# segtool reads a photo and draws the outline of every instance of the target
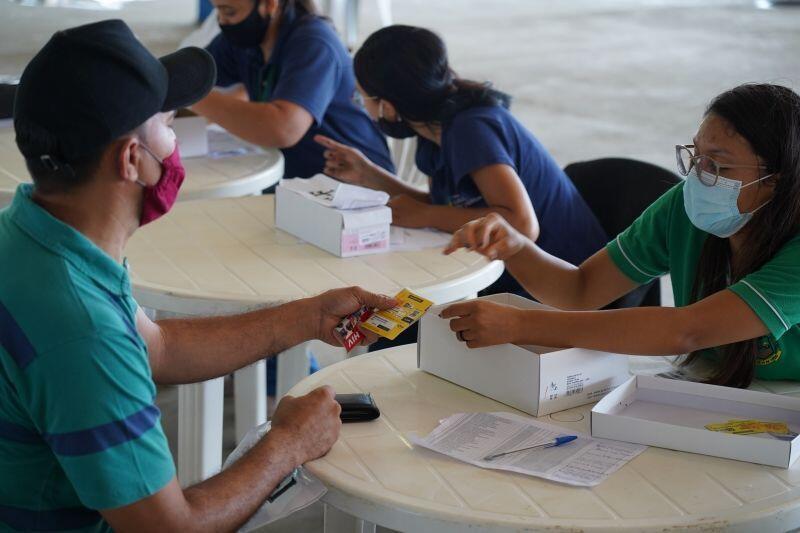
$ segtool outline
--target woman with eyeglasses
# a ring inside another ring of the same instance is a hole
[[[390,194],[394,224],[414,228],[430,227],[452,233],[467,222],[492,213],[501,214],[515,229],[552,255],[571,262],[581,262],[603,246],[608,239],[601,226],[570,180],[543,146],[509,111],[510,97],[489,85],[459,78],[449,66],[445,44],[435,33],[423,28],[398,25],[382,29],[371,35],[355,55],[354,66],[359,93],[369,114],[388,136],[396,138],[417,137],[416,165],[430,180],[430,192],[421,192],[369,161],[359,149],[322,136],[316,139],[327,148],[325,173],[346,182],[386,191]],[[505,275],[488,292],[525,292],[509,275]]]
[[[504,260],[508,269],[534,297],[560,310],[523,311],[492,303],[475,301],[454,305],[443,312],[457,336],[471,348],[510,342],[558,347],[577,347],[640,355],[689,354],[682,362],[699,379],[724,386],[747,387],[753,379],[800,379],[800,155],[800,96],[784,86],[748,83],[723,93],[711,101],[691,145],[676,146],[678,170],[687,178],[651,205],[634,223],[599,252],[577,267],[552,256],[494,214],[466,225],[455,234],[447,252],[466,246],[491,258]],[[638,286],[667,273],[671,274],[676,306],[594,311]]]
[[[352,101],[355,87],[351,58],[329,21],[317,15],[312,0],[213,0],[221,32],[207,47],[217,63],[217,86],[243,88],[230,92],[215,91],[191,108],[236,135],[257,145],[281,149],[285,158],[285,178],[310,177],[324,169],[323,148],[313,141],[314,134],[322,134],[359,148],[372,163],[391,172],[393,168],[385,138],[359,105]]]

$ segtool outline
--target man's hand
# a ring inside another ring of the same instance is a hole
[[[495,213],[491,213],[484,217],[471,221],[455,232],[449,244],[443,252],[449,254],[463,247],[470,251],[475,251],[492,260],[507,260],[522,250],[529,239],[519,232],[501,216]]]
[[[343,144],[323,135],[315,135],[314,140],[327,149],[323,153],[325,160],[324,173],[343,182],[361,186],[368,186],[369,178],[375,166],[360,150]]]
[[[323,386],[301,397],[284,396],[280,401],[272,418],[272,426],[268,435],[275,439],[279,439],[296,452],[296,464],[299,465],[325,455],[337,440],[341,426],[340,415],[341,407],[335,400],[335,391],[329,386]]]
[[[466,344],[470,348],[477,348],[507,343],[516,343],[525,324],[523,322],[523,314],[519,308],[483,300],[472,300],[451,305],[440,313],[441,318],[451,318],[450,329],[455,332],[458,339]]]
[[[392,210],[392,223],[398,226],[410,228],[423,228],[432,226],[427,215],[431,205],[417,200],[409,195],[405,194],[400,194],[391,198],[387,204]]]
[[[316,331],[315,338],[335,346],[341,346],[341,341],[334,332],[334,328],[340,323],[342,319],[358,310],[363,306],[382,310],[391,308],[397,303],[394,299],[387,296],[373,294],[358,287],[350,287],[350,288],[331,290],[311,299],[312,312],[316,313],[316,317],[313,323],[316,325]],[[376,338],[374,334],[364,331],[367,338],[366,344],[373,342]]]

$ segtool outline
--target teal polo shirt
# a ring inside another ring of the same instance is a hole
[[[61,530],[104,531],[110,529],[96,510],[125,506],[160,491],[173,477],[175,469],[160,422],[146,345],[134,326],[137,304],[132,297],[127,270],[76,230],[56,219],[31,200],[32,185],[20,185],[11,205],[0,212],[0,411],[0,530]]]

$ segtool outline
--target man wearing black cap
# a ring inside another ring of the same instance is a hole
[[[282,306],[233,317],[150,322],[134,302],[123,254],[126,241],[136,229],[166,213],[175,201],[184,173],[171,124],[174,109],[194,103],[208,93],[215,79],[214,63],[205,51],[191,47],[157,60],[138,42],[124,22],[109,20],[56,33],[25,69],[16,94],[14,121],[18,144],[35,184],[20,186],[12,204],[0,214],[0,529],[43,530],[234,530],[251,516],[280,481],[298,465],[325,454],[339,436],[339,407],[330,388],[321,388],[301,398],[285,398],[276,410],[271,431],[243,458],[226,471],[184,491],[179,485],[154,402],[155,383],[190,383],[224,375],[314,337],[335,344],[333,326],[363,305],[387,308],[394,302],[356,288],[334,291]]]

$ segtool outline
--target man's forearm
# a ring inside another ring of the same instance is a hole
[[[292,442],[292,439],[271,431],[246,454],[229,468],[211,478],[185,490],[184,495],[189,506],[193,524],[199,528],[194,531],[235,531],[251,517],[278,485],[300,462],[295,453],[297,442]]]
[[[169,319],[156,322],[161,331],[160,344],[157,350],[151,347],[151,352],[163,354],[154,360],[150,357],[154,382],[165,384],[175,384],[197,382],[225,375],[266,357],[274,355],[298,344],[315,338],[314,326],[319,322],[314,313],[318,311],[309,298],[280,306],[231,316],[190,319]]]

